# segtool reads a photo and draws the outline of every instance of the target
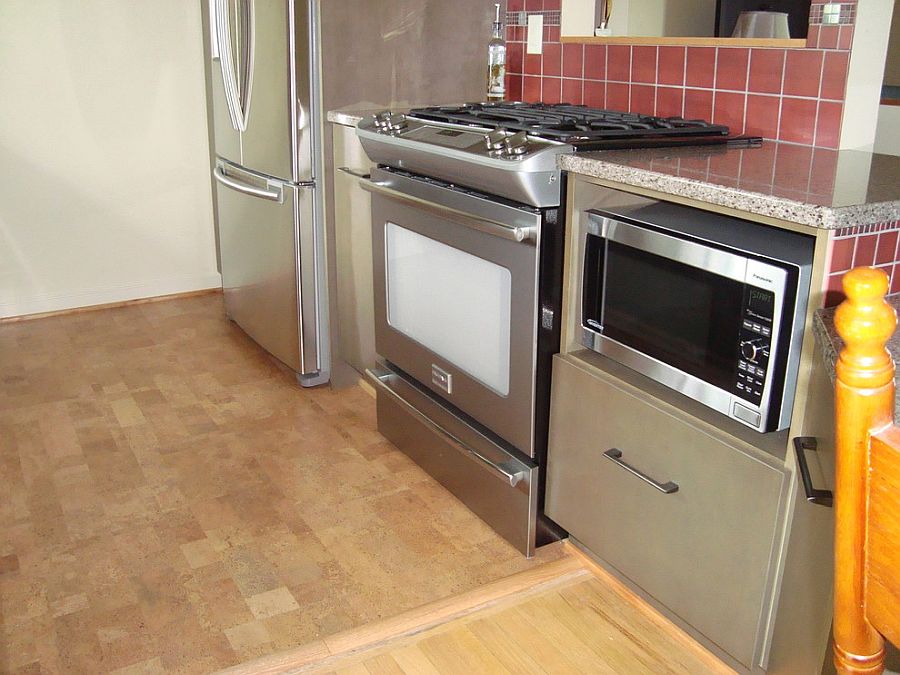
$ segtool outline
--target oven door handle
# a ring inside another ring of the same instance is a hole
[[[405,203],[410,204],[438,215],[449,216],[469,227],[490,235],[518,242],[536,241],[538,228],[513,226],[494,220],[485,217],[477,216],[467,212],[407,194],[389,187],[383,183],[370,180],[360,180],[360,186],[371,193],[378,194]]]

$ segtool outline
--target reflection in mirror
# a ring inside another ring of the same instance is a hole
[[[807,38],[811,0],[562,0],[562,35],[593,35],[606,16],[611,37],[732,37],[737,27],[741,37],[788,37],[798,39]],[[742,12],[772,12],[787,15],[772,22],[769,17],[749,15],[738,25]],[[785,18],[789,36],[771,34],[769,27],[774,25],[783,26]]]

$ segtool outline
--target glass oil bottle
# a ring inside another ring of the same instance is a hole
[[[492,30],[492,37],[488,45],[488,68],[487,101],[500,101],[505,99],[506,54],[506,46],[502,34],[502,26],[500,18],[500,3],[495,5],[495,19]]]

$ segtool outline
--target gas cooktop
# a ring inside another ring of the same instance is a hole
[[[407,116],[419,120],[484,127],[512,132],[524,132],[530,136],[567,143],[577,150],[602,149],[616,147],[639,147],[711,143],[722,143],[730,141],[728,126],[712,124],[703,120],[677,117],[658,117],[626,112],[592,108],[583,105],[510,102],[494,103],[470,103],[459,106],[436,106],[411,109]],[[754,140],[742,138],[745,143]]]
[[[561,176],[556,160],[559,155],[578,151],[716,144],[752,144],[755,139],[729,136],[729,127],[677,117],[666,118],[591,108],[584,105],[501,102],[415,108],[406,113],[381,112],[363,119],[357,127],[357,134],[368,156],[378,164],[470,187],[537,207],[559,205],[561,197]]]

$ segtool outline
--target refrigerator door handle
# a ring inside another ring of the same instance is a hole
[[[267,182],[267,187],[272,189],[264,189],[240,181],[226,174],[222,166],[218,165],[214,170],[214,178],[220,183],[239,192],[279,203],[279,204],[284,202],[283,188],[279,183]]]
[[[240,51],[238,55],[239,63],[235,64],[234,44],[231,33],[232,27],[230,4],[233,0],[215,0],[216,6],[217,37],[225,94],[232,123],[235,130],[242,132],[246,131],[249,115],[252,90],[255,44],[255,10],[253,0],[237,0],[240,8],[237,25],[239,29]],[[242,76],[238,83],[238,74]]]
[[[242,131],[241,124],[236,111],[236,91],[237,87],[235,79],[231,37],[230,35],[229,0],[213,0],[215,7],[216,32],[224,90],[227,106],[233,128],[237,131]]]
[[[218,23],[217,0],[208,0],[208,4],[210,28],[210,41],[211,59],[216,60],[220,59],[218,33]]]

